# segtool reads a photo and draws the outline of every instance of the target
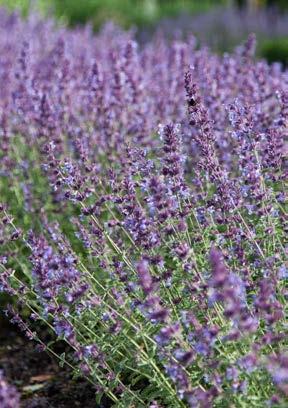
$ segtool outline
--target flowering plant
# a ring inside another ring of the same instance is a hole
[[[264,61],[254,61],[255,37],[251,37],[231,55],[217,56],[204,48],[196,50],[194,38],[168,43],[160,36],[139,49],[132,35],[109,25],[96,37],[89,28],[70,30],[55,27],[51,21],[40,21],[33,16],[24,22],[16,16],[0,15],[1,95],[0,101],[1,145],[1,289],[15,299],[14,306],[6,306],[6,312],[21,329],[42,348],[56,355],[52,343],[47,344],[30,320],[44,322],[55,334],[55,339],[65,340],[71,349],[71,355],[59,354],[60,364],[68,364],[76,374],[85,376],[95,387],[98,402],[106,394],[114,407],[187,407],[261,406],[287,403],[288,385],[286,303],[287,296],[285,256],[285,136],[287,132],[288,75],[278,64],[270,66]]]

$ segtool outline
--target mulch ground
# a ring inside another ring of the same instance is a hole
[[[104,405],[100,407],[95,403],[95,393],[92,386],[88,383],[82,380],[73,380],[71,372],[66,368],[60,368],[57,360],[51,357],[45,352],[37,352],[35,343],[26,339],[16,328],[5,321],[0,320],[0,369],[4,369],[4,374],[8,381],[16,386],[21,395],[21,408],[72,408],[76,407],[91,408],[104,408]]]

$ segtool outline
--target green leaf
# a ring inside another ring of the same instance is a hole
[[[45,386],[45,383],[43,383],[39,384],[29,385],[22,388],[23,392],[30,393],[36,392],[37,391],[41,389]]]
[[[101,402],[101,400],[104,394],[103,393],[99,393],[99,391],[95,396],[95,397],[97,404],[100,404]]]
[[[65,364],[65,359],[66,355],[64,351],[60,356],[60,358],[59,365],[62,369]]]

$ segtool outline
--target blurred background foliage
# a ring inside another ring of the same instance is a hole
[[[183,12],[194,14],[200,12],[207,11],[216,5],[227,3],[227,0],[136,0],[0,0],[0,4],[4,5],[12,9],[20,9],[23,14],[26,14],[31,7],[36,8],[42,12],[47,13],[51,13],[72,25],[82,24],[90,20],[96,29],[106,20],[113,20],[126,28],[132,25],[140,26],[154,24],[162,18],[169,16],[178,15]]]
[[[171,35],[177,30],[185,33],[192,32],[202,43],[206,43],[215,50],[222,52],[231,49],[245,38],[251,32],[255,32],[258,39],[258,55],[267,58],[270,62],[279,61],[287,65],[288,61],[288,0],[0,0],[0,5],[19,10],[26,16],[30,9],[35,9],[42,14],[55,16],[63,23],[73,26],[91,22],[97,31],[107,20],[112,20],[126,28],[133,26],[138,27],[139,38],[145,41],[158,28],[162,28],[167,35]]]

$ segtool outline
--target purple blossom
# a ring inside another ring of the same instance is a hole
[[[150,274],[149,269],[149,264],[147,260],[143,259],[137,264],[137,270],[139,278],[139,282],[141,287],[146,295],[147,295],[152,292],[153,288],[153,280]]]
[[[16,408],[20,407],[20,397],[15,387],[7,383],[5,379],[2,371],[0,371],[0,404],[2,408]]]
[[[26,20],[0,11],[0,149],[2,200],[0,207],[0,289],[14,299],[15,309],[7,307],[8,313],[29,339],[39,341],[42,349],[39,321],[48,324],[57,339],[66,341],[71,352],[67,359],[103,393],[116,404],[209,407],[251,402],[262,407],[275,391],[264,370],[270,373],[286,404],[287,391],[285,350],[287,329],[285,321],[286,282],[285,213],[285,137],[287,133],[287,70],[254,57],[256,41],[253,35],[232,53],[217,56],[190,36],[167,41],[159,34],[150,42],[138,46],[132,33],[109,25],[95,35],[89,26],[70,30],[30,15]],[[21,313],[23,308],[31,311],[34,333]],[[265,388],[265,394],[259,384],[259,372]]]

